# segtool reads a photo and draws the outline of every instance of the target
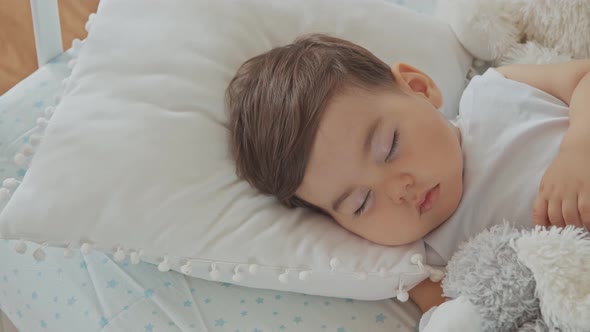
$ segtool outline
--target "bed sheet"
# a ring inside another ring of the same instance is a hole
[[[134,266],[127,261],[115,262],[110,255],[96,252],[84,256],[77,250],[72,259],[63,258],[63,249],[44,248],[47,256],[44,262],[35,262],[31,255],[19,255],[14,250],[15,241],[0,240],[0,310],[4,311],[20,331],[139,331],[143,332],[166,331],[237,331],[246,332],[281,331],[325,331],[342,332],[365,331],[414,331],[420,314],[416,306],[409,302],[402,304],[394,300],[367,302],[247,288],[186,277],[176,272],[161,273],[154,265],[143,263]],[[14,164],[13,157],[28,140],[36,120],[48,106],[54,105],[63,79],[70,75],[67,63],[72,57],[71,50],[56,58],[0,97],[0,179],[11,177],[22,178],[27,171]],[[427,14],[433,13],[436,0],[387,0]],[[29,253],[38,246],[28,242]]]
[[[238,286],[190,278],[176,272],[162,273],[155,266],[145,263],[133,265],[126,261],[117,263],[108,256],[97,252],[86,255],[77,252],[73,258],[65,259],[61,249],[46,249],[47,259],[39,264],[29,255],[19,255],[13,250],[15,242],[1,240],[0,245],[0,305],[20,331],[233,331],[251,332],[274,331],[328,331],[341,332],[364,331],[414,331],[418,312],[415,306],[408,303],[401,305],[393,300],[369,302],[313,296],[301,294],[244,288]],[[34,249],[34,245],[29,243],[29,250]]]
[[[70,70],[66,64],[72,57],[72,51],[68,51],[57,57],[9,90],[0,97],[0,179],[13,177],[20,179],[25,175],[25,169],[18,167],[13,161],[15,154],[27,143],[37,119],[42,116],[45,108],[56,104],[55,98],[61,86],[62,80],[69,75]]]

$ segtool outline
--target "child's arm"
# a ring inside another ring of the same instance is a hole
[[[561,144],[559,153],[546,172],[541,182],[538,195],[534,207],[534,218],[535,224],[548,226],[553,225],[562,227],[566,225],[573,225],[579,227],[585,227],[590,230],[590,172],[587,167],[590,163],[590,59],[556,64],[538,65],[511,65],[497,69],[508,78],[528,84],[555,96],[570,106],[569,127]]]
[[[441,286],[440,282],[433,282],[429,279],[427,279],[422,282],[413,288],[408,292],[411,299],[416,303],[423,313],[427,312],[432,307],[442,304],[446,299],[442,295],[443,292]]]
[[[530,65],[508,65],[497,68],[497,70],[509,79],[521,82],[527,84],[544,91],[560,99],[570,106],[575,93],[581,96],[584,94],[581,90],[586,88],[585,95],[589,95],[587,88],[589,87],[590,59],[583,60],[575,60],[567,62],[554,64]],[[584,106],[590,106],[587,99]]]

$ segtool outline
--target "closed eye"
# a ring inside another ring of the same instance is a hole
[[[397,129],[394,133],[390,149],[385,159],[385,162],[389,162],[392,160],[396,153],[398,148],[398,144],[399,136]],[[360,216],[366,211],[367,205],[371,195],[372,195],[372,191],[368,191],[363,202],[359,208],[353,213],[356,217]]]
[[[398,144],[398,132],[397,129],[394,133],[392,142],[391,147],[387,156],[385,160],[385,162],[390,162],[391,160],[394,156],[397,150]]]
[[[372,191],[368,191],[362,204],[354,213],[354,214],[356,217],[360,216],[365,212],[369,198],[372,193]]]

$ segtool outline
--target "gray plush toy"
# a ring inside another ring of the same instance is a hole
[[[575,332],[590,331],[590,237],[585,230],[572,227],[547,229],[538,227],[533,230],[518,230],[506,222],[485,231],[463,244],[447,265],[447,274],[442,284],[445,297],[452,299],[426,313],[420,323],[420,332],[512,332],[544,332],[548,331]]]

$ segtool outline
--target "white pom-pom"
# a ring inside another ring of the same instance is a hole
[[[74,254],[74,251],[69,247],[68,247],[64,249],[64,258],[71,259],[69,258],[73,258]]]
[[[161,261],[158,266],[158,270],[162,272],[168,272],[170,270],[170,266],[169,265],[166,261]]]
[[[249,273],[253,275],[257,273],[259,269],[259,266],[256,264],[251,264],[249,267]]]
[[[214,270],[210,272],[210,276],[211,280],[216,281],[218,281],[220,278],[220,272],[218,270]]]
[[[27,166],[26,165],[27,161],[27,157],[23,154],[21,153],[17,153],[14,158],[14,160],[15,164],[21,167]]]
[[[418,265],[420,272],[424,272],[425,268],[423,261],[424,258],[422,254],[416,253],[411,256],[411,263],[417,265]]]
[[[422,262],[423,260],[423,255],[418,253],[411,255],[411,263],[415,265],[416,265]]]
[[[192,272],[192,266],[190,261],[188,261],[183,265],[182,265],[180,269],[183,274],[190,275]]]
[[[116,251],[113,257],[116,262],[120,262],[124,260],[126,256],[126,255],[124,251],[120,246]]]
[[[14,189],[19,186],[17,185],[20,183],[17,179],[13,178],[8,178],[2,182],[2,186],[7,189]]]
[[[26,243],[22,240],[20,240],[15,246],[15,251],[20,254],[22,254],[26,253],[27,249],[27,247]]]
[[[398,290],[397,296],[396,296],[398,300],[402,302],[406,302],[409,298],[409,296],[408,292],[404,290],[400,290],[399,292]]]
[[[92,245],[89,243],[83,243],[80,249],[81,249],[81,252],[85,255],[89,255],[92,250]]]
[[[170,270],[170,265],[168,261],[168,256],[165,256],[162,262],[160,262],[158,266],[158,270],[162,272],[166,272]]]
[[[79,50],[82,44],[81,40],[77,38],[76,38],[72,41],[71,48],[75,51]]]
[[[310,277],[312,272],[310,271],[301,271],[299,274],[299,279],[303,281],[305,281],[309,280]]]
[[[88,33],[93,25],[94,19],[96,15],[97,14],[94,13],[90,14],[87,21],[85,25],[85,29]]]
[[[0,188],[0,202],[7,201],[10,197],[10,191],[6,188]]]
[[[31,156],[33,155],[35,150],[33,146],[29,144],[25,144],[22,149],[21,152],[23,155],[27,156]]]
[[[36,122],[39,127],[42,128],[46,128],[49,122],[46,118],[41,117],[39,118],[38,118]]]
[[[239,282],[243,281],[244,277],[242,273],[240,272],[235,273],[232,277],[232,280],[235,282]]]
[[[42,247],[38,247],[33,253],[33,256],[35,260],[39,262],[45,260],[46,256],[46,254]]]
[[[36,146],[40,143],[41,139],[41,136],[35,135],[34,134],[29,137],[29,142],[32,146]]]
[[[211,264],[210,278],[214,281],[216,281],[220,279],[220,273],[217,269],[217,266],[215,262]]]
[[[45,117],[49,118],[54,114],[55,108],[56,107],[51,106],[49,107],[47,107],[44,111],[44,113]]]
[[[132,251],[130,254],[130,259],[131,263],[135,265],[135,264],[139,264],[141,255],[142,255],[143,251],[141,250],[137,251]]]
[[[444,272],[437,269],[431,269],[430,272],[430,280],[434,282],[439,282],[443,279],[445,275]]]
[[[357,274],[357,278],[360,280],[367,280],[368,278],[368,274],[366,272],[362,271]]]
[[[331,257],[330,263],[329,263],[332,270],[336,269],[340,264],[340,260],[338,258],[334,257],[332,259]]]
[[[77,60],[75,59],[73,59],[69,61],[67,65],[69,69],[73,69],[76,65],[77,64]]]
[[[278,278],[281,283],[286,284],[288,283],[288,271],[287,269],[284,273],[280,274]]]

